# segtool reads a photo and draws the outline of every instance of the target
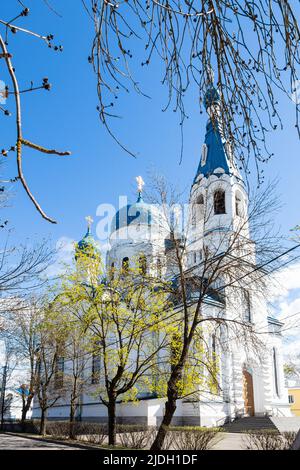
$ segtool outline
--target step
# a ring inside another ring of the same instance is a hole
[[[266,417],[245,417],[243,418],[239,418],[230,423],[228,423],[222,426],[222,430],[229,432],[236,433],[244,431],[258,430],[267,429],[272,429],[277,430],[277,428],[270,418]]]

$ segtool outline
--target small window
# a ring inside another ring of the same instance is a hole
[[[197,208],[196,204],[193,204],[192,209],[192,225],[194,226],[196,225],[197,217]]]
[[[288,400],[289,404],[294,404],[294,396],[292,395],[288,395]]]
[[[214,194],[214,213],[218,215],[219,214],[225,214],[225,192],[222,190],[217,190]]]
[[[115,270],[115,263],[113,262],[111,263],[111,267],[110,274],[111,280],[114,280]]]
[[[161,278],[162,276],[162,266],[160,258],[158,258],[157,261],[157,274],[158,278]]]
[[[129,269],[129,259],[128,257],[124,257],[122,261],[122,269],[123,273],[128,273]]]
[[[197,198],[197,221],[201,221],[203,219],[204,215],[204,198],[202,194]]]
[[[237,190],[235,197],[235,205],[236,215],[238,216],[242,216],[243,210],[243,206],[241,193],[238,191]]]
[[[93,354],[92,359],[92,368],[91,383],[94,384],[98,384],[100,379],[100,358],[99,354]]]
[[[216,357],[216,335],[214,334],[212,334],[211,339],[211,347],[212,357],[214,361]]]
[[[63,387],[64,371],[64,358],[62,357],[58,357],[56,361],[55,369],[54,382],[54,386],[57,390],[58,389]]]
[[[277,349],[273,348],[273,369],[274,387],[275,391],[277,396],[279,397],[279,389],[278,378],[277,361],[277,355],[276,350]]]
[[[141,255],[139,258],[139,272],[144,276],[146,275],[147,271],[147,262],[146,257],[145,255]]]
[[[204,166],[206,164],[208,151],[208,147],[206,143],[205,142],[202,146],[201,157],[201,166]]]
[[[250,323],[252,319],[251,318],[251,303],[249,291],[245,290],[243,291],[244,301],[244,319],[245,321]]]

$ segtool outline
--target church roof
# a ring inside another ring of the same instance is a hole
[[[96,242],[91,232],[91,229],[89,225],[86,233],[82,239],[76,244],[75,253],[75,259],[76,257],[76,253],[80,252],[84,253],[95,253],[95,251],[98,251],[98,247]]]
[[[202,175],[206,177],[212,174],[215,174],[219,176],[224,173],[229,175],[234,173],[234,168],[233,168],[226,151],[225,142],[221,135],[220,126],[216,118],[213,123],[211,117],[210,117],[206,126],[206,130],[205,141],[202,150],[202,157],[199,163],[194,182],[194,184],[199,175]],[[204,98],[204,102],[207,112],[213,106],[218,106],[220,99],[218,91],[212,86],[207,91]],[[219,172],[215,170],[219,169],[223,169]]]
[[[152,205],[144,202],[140,191],[137,200],[134,204],[128,204],[124,206],[117,212],[113,218],[111,226],[111,232],[115,231],[128,226],[136,221],[137,222],[142,224],[151,225],[154,219],[154,213]]]

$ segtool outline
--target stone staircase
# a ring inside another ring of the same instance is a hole
[[[256,430],[269,429],[278,430],[272,420],[268,417],[242,417],[235,420],[229,423],[223,425],[221,429],[226,432],[233,433],[241,433],[246,432],[252,430]]]

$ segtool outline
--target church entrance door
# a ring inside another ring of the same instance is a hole
[[[244,369],[243,372],[243,392],[244,404],[245,414],[249,416],[254,416],[255,413],[254,402],[253,380],[252,375],[248,370]]]

